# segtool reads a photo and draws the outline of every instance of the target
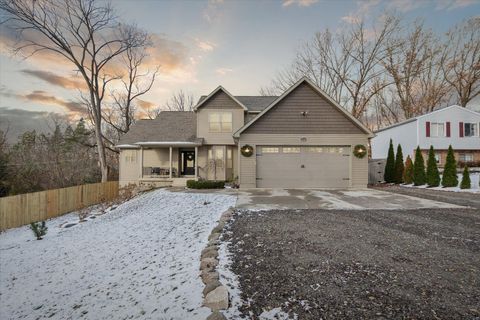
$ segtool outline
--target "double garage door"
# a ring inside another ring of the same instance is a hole
[[[257,146],[256,150],[257,178],[257,187],[264,188],[346,188],[349,186],[350,166],[350,146]]]

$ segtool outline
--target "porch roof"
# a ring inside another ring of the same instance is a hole
[[[117,145],[118,148],[131,148],[137,146],[181,146],[186,145],[190,146],[201,145],[203,140],[196,137],[196,128],[197,130],[196,116],[194,112],[174,111],[162,111],[156,119],[150,120],[139,120],[131,127],[130,131],[121,137]]]

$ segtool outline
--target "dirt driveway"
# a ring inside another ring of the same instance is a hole
[[[237,215],[224,236],[230,242],[229,249],[233,254],[232,271],[239,276],[242,304],[238,306],[243,314],[254,318],[266,311],[280,308],[291,316],[295,314],[302,319],[479,319],[480,311],[480,215],[476,209],[459,209],[438,208],[414,210],[276,210],[255,212],[244,211]]]

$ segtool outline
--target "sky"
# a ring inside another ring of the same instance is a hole
[[[374,22],[383,12],[394,12],[411,21],[420,18],[437,33],[443,33],[457,23],[469,17],[480,15],[480,0],[367,0],[363,1],[331,0],[283,0],[233,1],[225,0],[195,1],[113,0],[112,4],[123,21],[136,24],[153,35],[155,46],[150,52],[155,64],[160,65],[159,75],[151,91],[141,99],[144,106],[162,106],[171,95],[181,89],[192,94],[196,99],[213,91],[220,84],[235,95],[257,95],[262,87],[267,86],[277,73],[291,63],[299,47],[313,36],[315,32],[327,29],[337,30],[361,18]],[[9,32],[0,24],[0,125],[7,123],[15,134],[40,123],[47,113],[55,113],[75,119],[81,107],[78,101],[79,91],[83,84],[70,67],[54,56],[23,58],[12,54],[4,35]]]

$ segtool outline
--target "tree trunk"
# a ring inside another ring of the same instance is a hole
[[[108,167],[106,157],[105,148],[102,136],[100,126],[101,128],[101,124],[97,122],[95,125],[95,135],[97,146],[99,161],[101,173],[101,182],[107,182],[108,178]]]

